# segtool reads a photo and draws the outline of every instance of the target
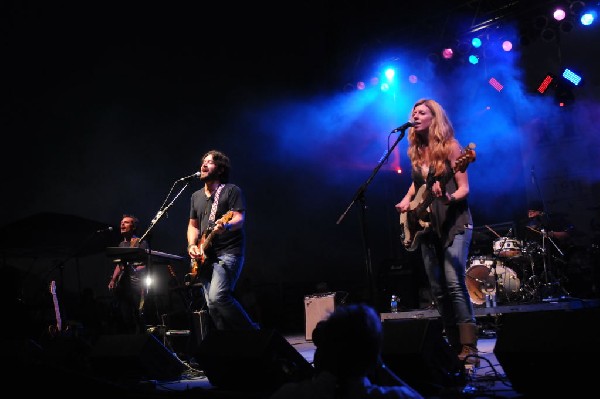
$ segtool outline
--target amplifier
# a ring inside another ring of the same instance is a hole
[[[328,293],[314,295],[308,295],[304,297],[305,315],[305,339],[308,341],[312,341],[312,333],[318,322],[328,317],[328,315],[334,311],[336,304],[336,292]]]

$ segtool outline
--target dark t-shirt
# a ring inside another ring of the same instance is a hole
[[[245,248],[245,237],[244,228],[233,231],[226,231],[221,234],[215,234],[206,253],[217,255],[224,254],[243,255]],[[210,230],[215,223],[209,224],[209,219],[215,193],[210,197],[206,196],[204,188],[194,192],[191,197],[190,219],[198,219],[201,235]],[[229,183],[224,185],[220,193],[215,217],[215,221],[223,217],[227,212],[231,210],[244,213],[245,209],[245,199],[242,191],[238,186]]]

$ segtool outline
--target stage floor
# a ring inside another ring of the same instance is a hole
[[[443,365],[440,343],[446,344],[441,330],[437,330],[438,316],[433,309],[381,314],[385,337],[384,356],[392,361],[388,367],[427,398],[471,398],[475,397],[526,398],[552,395],[557,392],[569,392],[568,396],[581,397],[595,386],[598,368],[589,366],[600,352],[600,337],[595,326],[600,314],[600,300],[570,300],[527,304],[507,304],[491,308],[477,307],[480,362],[479,367],[466,367],[457,383],[449,385],[430,376],[432,369]],[[97,342],[88,353],[86,345],[73,337],[56,339],[42,343],[20,340],[6,342],[7,381],[12,388],[24,392],[35,388],[57,393],[66,398],[89,394],[127,398],[189,396],[208,398],[268,398],[273,389],[256,388],[271,383],[286,382],[271,369],[273,359],[294,360],[302,359],[311,369],[315,350],[313,342],[306,339],[306,331],[283,335],[273,330],[261,330],[258,336],[234,340],[224,340],[209,349],[212,358],[203,360],[211,367],[201,367],[202,359],[185,359],[173,350],[169,342],[150,334],[131,336],[108,336],[103,345]],[[207,351],[198,351],[197,356],[204,356]],[[234,389],[228,385],[235,382],[239,386]],[[215,381],[225,381],[227,386],[223,386]],[[391,347],[393,352],[385,352]]]

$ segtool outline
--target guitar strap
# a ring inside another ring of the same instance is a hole
[[[222,189],[225,185],[226,184],[221,184],[216,191],[213,202],[210,215],[208,220],[209,226],[215,221],[216,217],[216,213],[219,197]]]
[[[428,189],[431,189],[436,180],[435,175],[435,168],[431,167],[430,168],[428,175],[426,179],[426,185]]]

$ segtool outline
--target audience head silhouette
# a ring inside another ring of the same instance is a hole
[[[365,304],[349,304],[337,308],[327,318],[317,324],[312,334],[313,342],[316,348],[314,356],[314,366],[316,372],[327,371],[333,374],[340,380],[350,380],[363,377],[374,370],[377,366],[382,345],[383,337],[381,322],[377,313],[373,308]]]

